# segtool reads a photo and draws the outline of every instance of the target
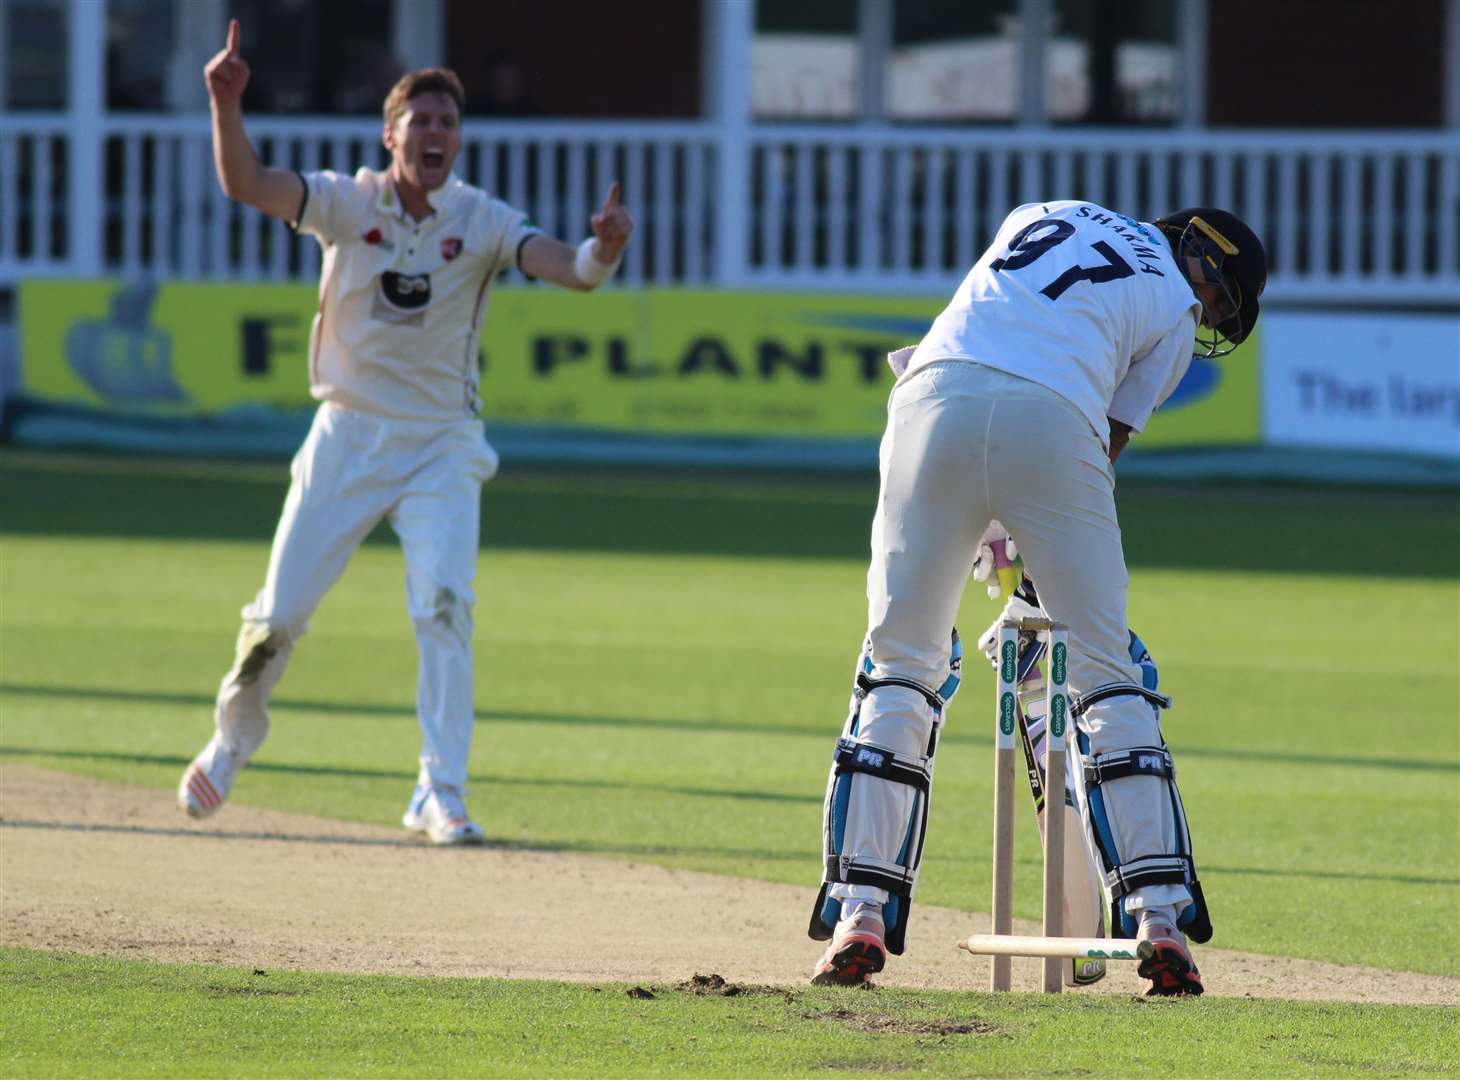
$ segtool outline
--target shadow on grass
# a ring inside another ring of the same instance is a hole
[[[1204,881],[1217,874],[1285,879],[1291,878],[1320,881],[1325,880],[1392,883],[1408,885],[1450,887],[1460,886],[1460,877],[1370,873],[1343,871],[1280,869],[1246,866],[1225,866],[1198,859],[1198,871]],[[1015,859],[1016,863],[1040,870],[1044,863],[1038,854]],[[932,861],[957,861],[946,858]]]
[[[21,818],[0,821],[0,829],[36,829],[57,832],[120,833],[131,836],[174,836],[195,841],[271,841],[280,844],[308,844],[358,846],[362,848],[403,848],[439,850],[418,836],[342,836],[331,833],[266,832],[256,829],[207,829],[169,828],[153,825],[115,825],[105,822],[47,822]],[[766,851],[760,848],[693,848],[663,844],[562,844],[550,841],[516,841],[494,838],[482,844],[458,844],[447,851],[515,851],[553,854],[666,856],[671,855],[723,855],[727,858],[758,858],[777,861],[805,861],[807,852]]]
[[[1201,863],[1198,868],[1203,877],[1213,873],[1274,878],[1299,877],[1320,880],[1340,880],[1373,881],[1427,886],[1432,885],[1450,887],[1460,886],[1460,877],[1383,874],[1367,874],[1339,871],[1298,871],[1242,866],[1238,867],[1218,866]]]
[[[472,772],[468,778],[470,782],[502,787],[563,788],[586,790],[648,792],[697,798],[716,798],[759,802],[812,804],[821,805],[822,794],[792,794],[761,790],[702,788],[639,782],[633,783],[575,778],[529,778]],[[96,760],[138,765],[184,768],[191,759],[184,756],[101,750],[68,750],[0,745],[0,756],[37,757],[65,760]],[[362,768],[255,761],[247,765],[250,772],[357,779],[389,779],[414,784],[418,774],[415,769],[405,770]]]
[[[262,831],[147,826],[104,823],[55,821],[24,819],[6,819],[0,826],[4,828],[84,833],[137,835],[205,840],[244,841],[270,841],[297,844],[308,844],[418,848],[427,846],[425,841],[414,836],[395,838],[330,835],[316,835]]]
[[[477,723],[526,723],[576,727],[663,730],[711,735],[728,734],[825,738],[828,753],[840,730],[840,721],[824,725],[759,723],[739,720],[695,720],[555,713],[527,710],[477,710]],[[1404,759],[1176,744],[1172,750],[1179,759],[1189,758],[1321,767],[1382,769],[1406,772],[1460,773],[1460,762],[1420,758]],[[199,694],[106,690],[0,683],[0,694],[212,709],[215,699]],[[273,709],[332,715],[369,716],[396,719],[415,719],[413,706],[319,701],[279,697],[272,700]],[[939,742],[966,745],[987,743],[982,734],[946,729]],[[718,792],[727,797],[768,798],[765,794]],[[590,781],[563,781],[554,783],[593,786]],[[797,796],[781,796],[784,801],[803,801]],[[502,783],[522,782],[508,778]]]
[[[677,470],[518,469],[485,487],[482,538],[484,547],[538,550],[865,560],[878,483],[874,474],[783,474]],[[1258,570],[1267,573],[1372,576],[1373,521],[1406,540],[1385,550],[1385,575],[1455,580],[1460,574],[1460,517],[1453,494],[1252,484],[1173,486],[1123,480],[1118,497],[1127,561],[1133,567],[1231,570],[1248,558],[1237,538],[1262,538]],[[180,465],[114,458],[0,455],[0,504],[6,508],[3,530],[10,534],[236,540],[268,543],[282,504],[288,471],[201,461]],[[384,526],[368,542],[393,542]]]
[[[396,837],[367,837],[246,830],[209,829],[21,819],[0,820],[0,829],[19,829],[100,834],[116,834],[226,841],[264,841],[296,844],[380,847],[408,849],[443,850],[414,835]],[[466,853],[481,851],[510,851],[528,853],[620,854],[641,857],[660,857],[694,855],[722,856],[735,859],[752,858],[773,861],[805,861],[814,857],[801,850],[786,852],[751,849],[695,847],[668,845],[618,845],[577,842],[526,841],[493,838],[481,844],[458,845],[444,849]]]
[[[801,862],[809,858],[806,850],[778,851],[765,849],[654,844],[493,840],[485,847],[511,850],[625,855],[655,858],[697,856]],[[0,823],[0,827],[242,840],[273,840],[296,843],[343,844],[410,847],[422,846],[419,839],[356,838],[252,831],[205,831],[196,829],[10,819]],[[1454,887],[1460,884],[1460,878],[1315,870],[1277,869],[1250,866],[1232,867],[1202,863],[1204,875],[1223,874],[1295,879],[1384,882],[1409,885]],[[821,798],[687,788],[561,780],[526,780],[473,773],[470,778],[475,783],[506,786],[515,784],[537,787],[592,787],[617,790],[646,790],[697,797],[724,797],[819,803]],[[65,761],[89,760],[182,768],[189,760],[180,756],[104,751],[48,750],[0,746],[0,756],[32,757]],[[355,779],[362,778],[414,781],[415,772],[257,762],[250,764],[250,771],[278,774]],[[963,862],[965,857],[928,855],[927,864]],[[1037,856],[1017,860],[1032,866],[1041,865]]]

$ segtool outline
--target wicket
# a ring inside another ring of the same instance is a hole
[[[1059,810],[1063,804],[1069,710],[1067,685],[1068,631],[1066,625],[1039,617],[1004,621],[999,628],[997,661],[995,778],[994,791],[992,925],[991,935],[972,935],[958,944],[971,953],[992,956],[991,990],[998,991],[1011,989],[1013,955],[1043,956],[1042,991],[1056,994],[1062,990],[1062,958],[1083,957],[1136,960],[1151,952],[1150,945],[1130,939],[1079,939],[1063,937],[1065,816]],[[1047,731],[1045,741],[1046,807],[1044,835],[1042,938],[1012,936],[1012,913],[1016,735],[1018,720],[1018,640],[1020,631],[1048,635],[1048,676],[1045,682]]]

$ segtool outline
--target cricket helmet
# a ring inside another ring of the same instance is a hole
[[[1206,357],[1224,356],[1249,336],[1256,323],[1260,308],[1260,297],[1266,285],[1267,261],[1264,249],[1256,234],[1239,218],[1224,210],[1204,207],[1185,209],[1161,218],[1154,223],[1170,240],[1180,269],[1192,284],[1219,284],[1224,292],[1224,303],[1219,311],[1208,313],[1225,345],[1214,336],[1198,340],[1207,347]]]

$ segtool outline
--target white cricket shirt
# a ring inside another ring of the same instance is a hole
[[[938,360],[959,359],[986,365],[1046,386],[1075,404],[1108,447],[1110,416],[1140,432],[1154,409],[1172,393],[1190,365],[1200,303],[1177,267],[1168,243],[1155,227],[1088,202],[1060,201],[1021,205],[1005,219],[992,245],[978,260],[909,360],[908,373]]]
[[[522,242],[538,232],[523,213],[454,177],[427,197],[434,213],[419,222],[406,213],[387,174],[361,168],[352,178],[330,171],[302,173],[306,191],[295,228],[318,239],[324,251],[318,306],[309,343],[311,396],[378,415],[417,420],[456,420],[474,415],[479,407],[478,349],[491,281],[500,270],[516,263]]]

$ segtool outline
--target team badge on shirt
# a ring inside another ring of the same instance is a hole
[[[463,242],[461,238],[457,237],[451,237],[441,240],[441,252],[444,259],[449,262],[459,256],[463,249]]]

